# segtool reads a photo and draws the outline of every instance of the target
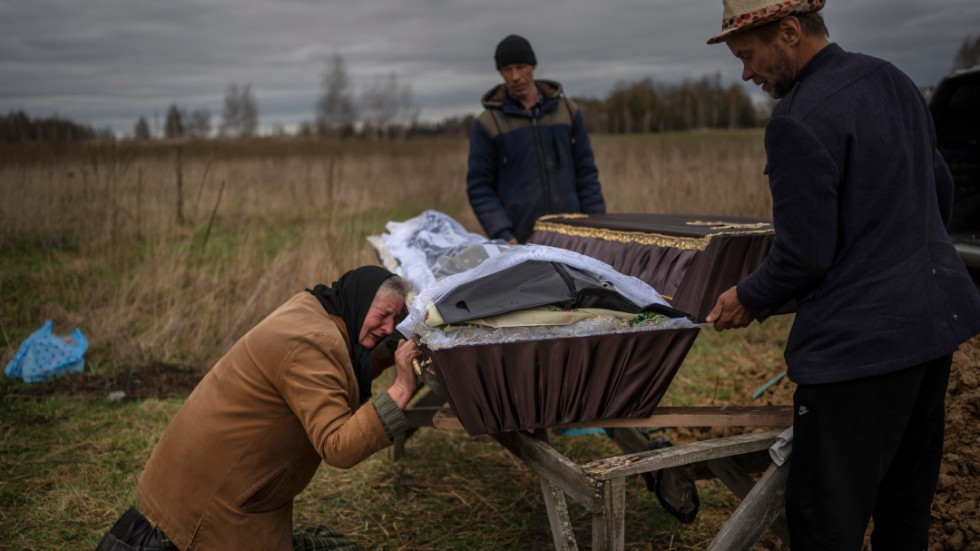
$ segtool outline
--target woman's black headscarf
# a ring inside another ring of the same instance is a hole
[[[344,321],[352,345],[351,358],[360,389],[360,400],[363,404],[371,395],[372,371],[372,361],[370,351],[364,348],[359,341],[360,332],[368,311],[379,288],[386,279],[395,275],[385,269],[377,266],[363,266],[346,273],[329,287],[319,284],[308,292],[316,296],[327,312],[341,317]]]

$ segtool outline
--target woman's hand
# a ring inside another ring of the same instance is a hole
[[[396,379],[388,390],[389,395],[399,408],[404,410],[417,388],[418,384],[418,377],[414,371],[413,360],[422,354],[414,340],[402,340],[398,344],[395,354]]]

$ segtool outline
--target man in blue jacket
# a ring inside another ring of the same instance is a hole
[[[793,551],[809,549],[861,549],[869,518],[875,522],[871,545],[876,549],[926,549],[932,500],[937,482],[944,440],[944,402],[953,351],[980,332],[980,298],[946,233],[953,198],[951,173],[936,147],[935,129],[924,98],[909,78],[888,62],[846,51],[830,41],[820,11],[825,0],[726,0],[722,31],[708,43],[724,42],[743,65],[742,80],[750,80],[779,101],[766,128],[765,143],[776,239],[763,265],[720,296],[708,319],[718,330],[747,326],[794,299],[798,309],[785,351],[789,377],[796,384],[793,450],[786,493],[786,511]]]
[[[489,239],[504,239],[513,244],[525,242],[532,232],[536,218],[546,214],[577,213],[605,213],[605,206],[593,154],[580,109],[563,95],[561,85],[553,81],[534,79],[536,57],[528,41],[518,35],[509,35],[499,43],[495,52],[496,66],[504,81],[486,93],[481,100],[485,110],[474,123],[471,130],[467,177],[467,192],[471,206]]]

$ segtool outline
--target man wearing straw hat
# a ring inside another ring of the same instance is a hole
[[[722,32],[708,40],[709,44],[724,42],[742,65],[742,80],[750,80],[779,101],[766,128],[765,143],[776,239],[763,265],[720,296],[708,319],[718,330],[747,326],[753,318],[761,321],[793,299],[798,311],[784,352],[791,380],[796,383],[793,451],[786,491],[786,512],[793,549],[861,549],[870,518],[875,526],[871,538],[873,549],[926,549],[932,501],[942,456],[945,394],[954,350],[980,332],[980,298],[946,233],[953,198],[951,172],[937,150],[933,123],[924,98],[909,78],[887,61],[846,51],[831,41],[820,13],[825,0],[725,0]]]

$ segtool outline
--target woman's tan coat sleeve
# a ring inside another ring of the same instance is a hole
[[[359,388],[347,351],[347,344],[339,332],[308,334],[299,341],[279,371],[277,385],[284,399],[305,428],[311,442],[326,463],[339,468],[349,468],[391,444],[372,404],[357,408]]]

